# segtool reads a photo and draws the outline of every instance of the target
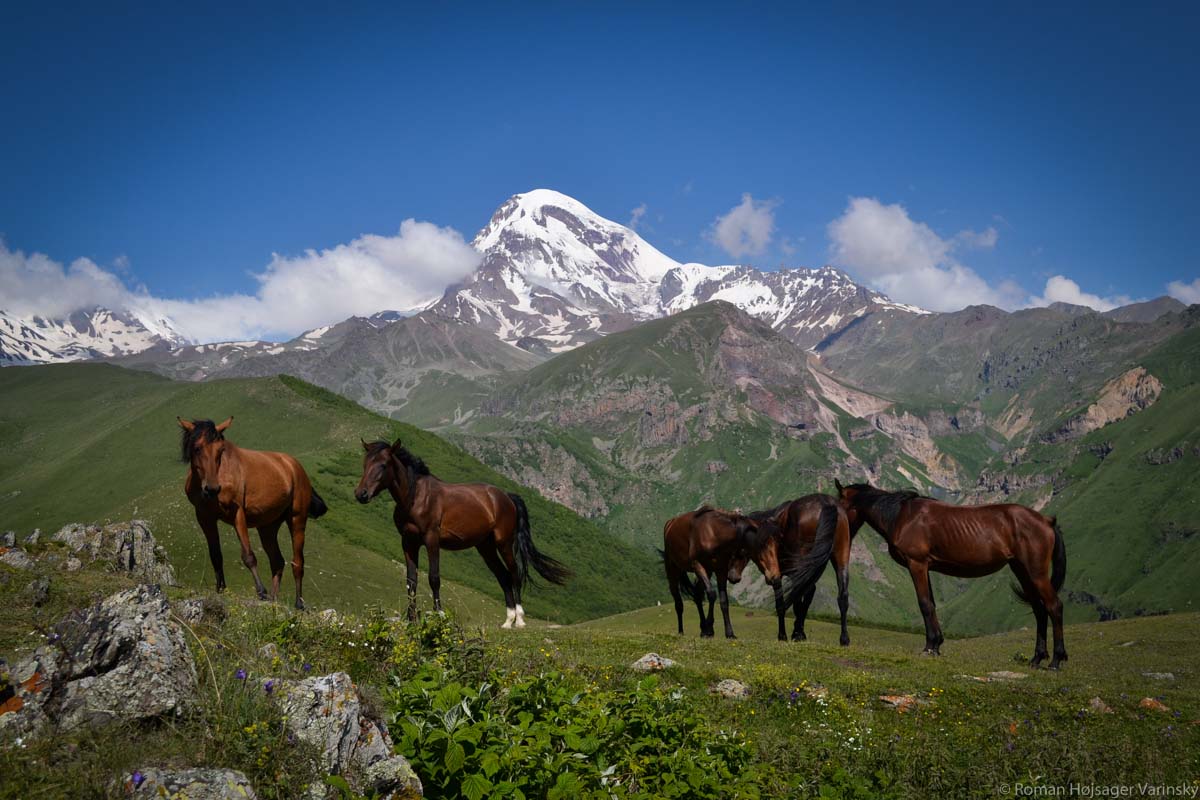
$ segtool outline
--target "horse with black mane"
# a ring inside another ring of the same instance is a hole
[[[854,533],[865,522],[886,540],[890,556],[910,572],[926,627],[926,653],[939,654],[944,639],[937,617],[929,576],[930,570],[958,577],[983,577],[1009,565],[1020,584],[1012,588],[1019,599],[1031,606],[1038,626],[1035,650],[1029,666],[1036,667],[1046,658],[1047,619],[1052,620],[1054,631],[1054,653],[1048,668],[1056,669],[1068,658],[1063,639],[1063,606],[1059,594],[1066,576],[1066,552],[1062,532],[1055,519],[1018,504],[998,504],[969,507],[952,505],[908,491],[889,492],[864,483],[842,486],[839,481],[836,485]]]
[[[396,503],[392,520],[401,536],[406,562],[409,619],[415,619],[418,559],[421,546],[425,547],[431,560],[428,578],[436,610],[440,612],[440,549],[459,550],[475,547],[496,577],[504,593],[507,611],[503,628],[526,626],[520,593],[527,582],[532,582],[529,566],[549,582],[562,585],[571,574],[564,565],[540,552],[533,544],[526,505],[520,496],[485,483],[448,483],[433,476],[424,462],[406,449],[398,438],[394,443],[362,441],[364,455],[363,474],[354,495],[364,505],[386,488]]]
[[[196,518],[206,538],[218,593],[226,587],[217,521],[235,526],[241,547],[241,559],[252,575],[259,599],[268,599],[268,593],[257,572],[257,560],[250,546],[248,528],[257,527],[262,545],[268,556],[272,575],[269,598],[274,601],[278,594],[285,562],[277,540],[278,528],[286,523],[292,538],[292,569],[296,587],[295,607],[303,610],[302,588],[304,569],[303,551],[307,519],[323,516],[327,509],[299,462],[288,454],[240,448],[223,436],[234,420],[232,416],[218,425],[207,419],[189,420],[177,418],[181,430],[181,457],[190,467],[185,484],[185,493],[194,507]]]
[[[678,633],[682,634],[684,601],[680,589],[681,585],[695,602],[700,618],[700,633],[703,638],[714,637],[714,605],[719,593],[726,638],[736,638],[731,625],[726,586],[733,560],[739,553],[745,556],[749,551],[745,543],[747,537],[758,529],[758,524],[744,515],[703,505],[698,509],[680,514],[667,521],[664,526],[664,546],[661,552],[670,590],[674,600],[678,624]],[[705,594],[709,601],[707,615],[702,605]],[[738,583],[744,562],[731,582]],[[759,566],[765,573],[773,567],[764,563]],[[689,571],[697,576],[694,583],[688,576]],[[776,579],[778,566],[774,565]]]
[[[785,618],[788,605],[794,609],[795,621],[791,637],[793,641],[806,641],[805,620],[816,590],[816,584],[831,558],[835,565],[841,621],[840,645],[847,646],[850,641],[847,628],[849,565],[852,534],[847,516],[836,498],[823,494],[811,494],[781,504],[772,509],[749,513],[749,518],[759,524],[758,530],[744,539],[745,551],[734,558],[733,566],[739,579],[748,556],[754,560],[773,589],[778,622],[777,640],[787,641]],[[784,592],[782,577],[786,573],[791,588]],[[735,573],[731,570],[730,579],[734,581]]]

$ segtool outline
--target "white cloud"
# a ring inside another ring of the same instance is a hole
[[[324,250],[309,250],[293,258],[276,254],[263,272],[255,276],[259,286],[253,294],[228,294],[189,300],[158,298],[128,289],[118,276],[83,258],[66,268],[44,255],[10,251],[0,243],[0,285],[5,286],[4,309],[23,315],[62,316],[74,310],[100,305],[115,308],[132,308],[170,317],[184,334],[200,342],[296,335],[311,328],[386,309],[405,310],[437,297],[447,285],[462,278],[477,266],[480,256],[456,230],[410,219],[403,222],[396,236],[364,235],[348,243]]]
[[[642,219],[647,212],[647,204],[642,203],[632,210],[630,220],[627,226],[632,230],[636,231]]]
[[[1169,295],[1182,302],[1189,305],[1200,303],[1200,277],[1190,283],[1186,283],[1182,281],[1172,281],[1166,285]]]
[[[778,205],[777,201],[766,201],[756,202],[748,192],[742,195],[742,202],[714,221],[709,237],[735,259],[747,255],[757,255],[762,253],[770,241],[774,228],[774,208]]]
[[[896,300],[939,311],[957,310],[972,304],[988,304],[1012,309],[1023,304],[1025,293],[1016,283],[1007,280],[994,286],[954,257],[955,251],[966,247],[992,248],[998,240],[998,232],[992,226],[981,232],[965,230],[948,239],[942,238],[926,224],[913,220],[900,204],[885,205],[874,198],[856,197],[851,199],[843,215],[831,222],[827,228],[833,260]]]
[[[1089,307],[1097,311],[1107,311],[1137,301],[1126,295],[1120,295],[1105,297],[1083,291],[1077,282],[1062,275],[1055,275],[1048,279],[1041,295],[1030,298],[1030,304],[1036,306],[1045,306],[1056,302],[1060,302]]]

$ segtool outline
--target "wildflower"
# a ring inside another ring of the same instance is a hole
[[[269,679],[263,683],[263,689],[266,694],[270,694],[273,692],[276,683],[274,679]]]
[[[313,669],[311,663],[305,662],[302,668],[305,673],[309,672]]]
[[[131,776],[131,780],[134,788],[138,788],[144,782],[145,778],[143,774],[139,771],[135,770]]]
[[[246,680],[247,674],[245,670],[240,667],[235,673],[235,678],[242,681]]]

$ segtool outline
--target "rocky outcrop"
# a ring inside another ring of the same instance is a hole
[[[355,791],[376,796],[381,800],[405,800],[422,797],[422,785],[406,759],[393,753],[393,743],[385,726],[367,716],[357,690],[347,673],[340,672],[283,685],[279,698],[289,731],[299,740],[313,746],[321,753],[321,767],[327,774],[343,776]],[[325,787],[314,787],[312,797],[325,797]]]
[[[661,656],[656,653],[648,653],[631,664],[631,669],[638,672],[659,672],[674,666],[676,662],[671,659]]]
[[[180,627],[172,618],[169,604],[159,587],[143,585],[114,594],[88,609],[72,613],[57,624],[48,642],[11,670],[0,693],[0,735],[22,736],[55,730],[63,731],[115,722],[176,715],[186,708],[196,693],[196,668]]]
[[[163,548],[157,544],[147,522],[140,520],[115,523],[101,527],[93,525],[72,524],[66,526],[53,535],[52,541],[64,544],[79,558],[86,561],[103,563],[152,583],[172,586],[177,585],[174,569],[170,563]]]
[[[181,769],[175,770],[148,768],[133,772],[123,783],[124,794],[136,798],[178,798],[182,800],[256,800],[257,796],[246,775],[238,771],[226,769]]]
[[[1044,442],[1055,443],[1079,438],[1094,430],[1132,415],[1154,404],[1162,392],[1163,386],[1160,380],[1139,366],[1131,369],[1110,381],[1102,388],[1096,401],[1085,411],[1072,417],[1060,426],[1041,437]]]

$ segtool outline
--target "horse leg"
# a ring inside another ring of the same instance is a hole
[[[928,573],[928,565],[920,562],[910,561],[908,565],[917,595],[919,607],[923,616],[926,630],[926,645],[923,652],[929,654],[940,655],[940,645],[944,640],[936,614],[935,604]]]
[[[406,538],[403,544],[406,564],[406,586],[408,602],[407,617],[409,621],[415,621],[417,617],[416,594],[417,593],[420,540]]]
[[[502,561],[497,552],[494,542],[490,540],[486,540],[476,548],[491,571],[496,577],[504,595],[506,610],[506,618],[501,627],[506,629],[511,628],[516,618],[516,604],[513,575]]]
[[[210,560],[214,569],[216,582],[216,590],[219,594],[225,590],[226,584],[223,568],[223,556],[220,545],[218,525],[216,518],[203,517],[197,512],[197,520],[206,538]]]
[[[806,641],[807,639],[805,628],[806,617],[815,595],[816,588],[815,583],[802,592],[797,598],[794,605],[795,619],[793,633],[791,637],[793,641]]]
[[[841,646],[848,646],[850,642],[847,625],[847,619],[849,603],[848,587],[849,577],[850,540],[847,536],[843,543],[839,542],[839,548],[834,558],[835,564],[835,575],[837,584],[841,629],[839,642]]]
[[[778,579],[772,583],[778,625],[778,632],[777,637],[779,641],[787,641],[786,628],[786,615],[787,607],[782,585],[782,579]]]
[[[277,533],[282,521],[278,521],[258,527],[259,538],[268,557],[271,573],[270,599],[275,602],[278,594],[285,562],[278,543]]]
[[[305,605],[302,596],[302,588],[304,572],[304,545],[306,529],[307,514],[306,514],[287,521],[292,543],[292,568],[295,586],[295,609],[304,611]]]
[[[241,558],[243,563],[251,573],[254,581],[257,595],[260,600],[268,600],[268,593],[257,572],[257,560],[251,548],[249,540],[249,533],[244,511],[240,508],[235,517],[235,527],[241,547]]]
[[[672,565],[668,565],[667,570],[667,574],[670,591],[674,600],[675,609],[677,617],[678,628],[678,632],[681,636],[684,632],[683,625],[683,621],[684,603],[680,589],[678,570]]]
[[[515,615],[513,621],[513,628],[524,628],[526,625],[523,607],[521,600],[521,584],[517,578],[519,574],[516,558],[512,548],[512,539],[503,540],[497,539],[503,543],[498,545],[498,553],[511,574],[515,601]]]
[[[706,570],[697,562],[693,562],[692,569],[697,576],[697,589],[696,600],[701,619],[701,638],[710,638],[714,636],[714,609],[716,598],[716,590],[712,585]],[[704,594],[708,596],[709,604],[707,615],[703,610],[703,598]]]
[[[435,612],[441,614],[443,611],[440,599],[440,555],[439,548],[441,535],[435,532],[426,536],[425,544],[430,563],[428,581],[433,596]]]
[[[732,628],[729,612],[729,603],[727,591],[727,577],[724,571],[718,573],[717,579],[719,598],[725,629],[725,637],[728,639],[735,639],[736,637]]]
[[[1034,580],[1044,611],[1048,614],[1053,625],[1054,645],[1053,656],[1048,668],[1052,670],[1057,670],[1062,662],[1068,659],[1063,636],[1063,604],[1052,584],[1049,577],[1042,577]],[[1044,644],[1044,623],[1042,629],[1042,640]]]

